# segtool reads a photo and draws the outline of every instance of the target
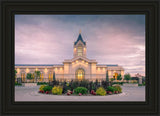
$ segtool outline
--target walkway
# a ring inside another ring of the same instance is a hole
[[[37,87],[15,87],[15,101],[145,101],[145,88],[144,86],[136,87],[124,87],[122,86],[123,93],[119,94],[110,95],[104,96],[72,96],[56,95],[42,94],[38,93],[39,86],[35,86]]]

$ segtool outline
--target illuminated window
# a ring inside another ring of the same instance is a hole
[[[22,82],[25,82],[25,73],[21,73],[21,76]]]
[[[117,80],[118,73],[114,73],[113,76],[114,79]]]
[[[79,46],[77,51],[78,55],[78,56],[82,56],[83,51],[82,46]]]
[[[53,75],[50,71],[49,75],[48,79],[50,80],[48,81],[53,81]]]
[[[84,70],[82,69],[78,69],[76,72],[76,79],[81,80],[85,79],[84,78]]]
[[[42,72],[40,75],[40,82],[42,82],[44,77],[44,74]]]

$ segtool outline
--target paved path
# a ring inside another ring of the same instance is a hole
[[[144,86],[136,87],[126,87],[122,86],[123,93],[119,94],[110,95],[104,96],[72,96],[56,95],[42,94],[38,93],[39,86],[35,86],[37,87],[15,87],[15,101],[145,101],[145,88]]]

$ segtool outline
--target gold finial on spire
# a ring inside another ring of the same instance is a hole
[[[81,28],[79,31],[79,34],[81,34]]]

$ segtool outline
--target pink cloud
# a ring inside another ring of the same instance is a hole
[[[16,22],[15,35],[15,64],[53,64],[62,63],[64,59],[68,59],[73,57],[73,43],[77,38],[79,29],[82,29],[82,35],[83,39],[87,42],[87,57],[95,59],[101,64],[118,64],[124,67],[126,72],[130,72],[132,75],[136,72],[144,74],[145,70],[145,44],[144,39],[145,41],[144,29],[141,33],[136,30],[140,30],[139,25],[135,26],[136,24],[135,22],[133,23],[134,27],[133,27],[128,24],[121,24],[119,21],[115,24],[107,22],[101,25],[101,21],[97,21],[96,25],[94,21],[87,21],[87,23],[83,25],[79,25],[78,22],[76,23],[59,20],[55,18],[50,18],[49,16],[36,18],[34,15],[34,18],[27,19],[32,23],[22,23]]]

